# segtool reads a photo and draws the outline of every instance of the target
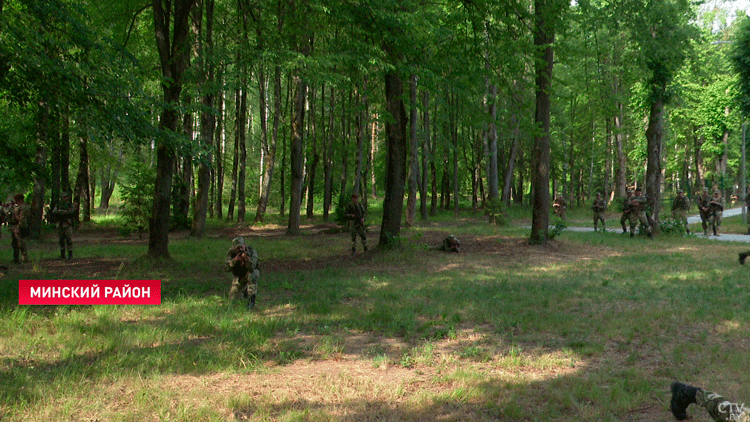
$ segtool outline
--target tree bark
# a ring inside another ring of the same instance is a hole
[[[198,168],[198,184],[193,224],[191,232],[191,236],[200,237],[205,236],[206,221],[210,195],[209,196],[211,173],[212,150],[215,124],[215,118],[213,112],[215,94],[213,90],[209,88],[214,82],[213,47],[213,17],[215,0],[204,0],[205,14],[205,44],[198,45],[206,45],[198,55],[202,65],[204,94],[202,98],[202,110],[200,120],[200,129],[201,153]],[[197,21],[202,23],[202,18]]]
[[[74,192],[74,202],[77,209],[82,211],[83,217],[83,221],[86,222],[91,220],[91,202],[89,184],[89,171],[88,148],[88,137],[84,132],[81,136],[79,143],[79,165]]]
[[[189,16],[195,0],[172,0],[165,2],[161,0],[152,0],[155,34],[162,74],[162,84],[164,105],[159,122],[159,131],[176,133],[178,118],[176,111],[182,89],[182,76],[187,67],[190,51],[187,47],[189,28]],[[170,211],[170,194],[174,164],[174,151],[169,142],[160,137],[157,141],[157,174],[155,183],[153,211],[149,226],[149,236],[148,257],[169,260],[168,242]],[[174,9],[165,10],[165,5]],[[173,16],[173,25],[169,22]],[[170,38],[170,27],[172,31]]]
[[[388,247],[398,243],[400,234],[402,210],[403,205],[407,144],[406,131],[407,118],[403,98],[403,81],[396,71],[390,70],[385,75],[386,110],[390,115],[386,122],[387,146],[387,158],[385,180],[385,195],[383,205],[383,213],[379,243],[380,247]]]
[[[534,43],[539,55],[536,59],[535,72],[536,100],[535,123],[538,128],[538,133],[534,136],[534,140],[531,169],[532,205],[532,223],[530,239],[530,243],[546,245],[548,236],[549,208],[550,120],[550,91],[554,59],[553,45],[555,30],[553,9],[549,3],[554,0],[534,0],[535,16]]]
[[[658,95],[653,101],[651,105],[648,126],[646,131],[648,159],[647,157],[646,184],[646,194],[648,198],[648,205],[651,209],[652,225],[652,233],[657,234],[659,226],[659,207],[662,175],[661,166],[661,155],[663,134],[664,114],[664,101],[662,96]],[[661,92],[666,92],[665,86]]]
[[[410,102],[410,121],[409,144],[410,163],[409,167],[408,190],[407,208],[405,225],[407,228],[413,226],[416,214],[416,198],[418,185],[419,171],[419,165],[417,133],[418,114],[417,99],[417,76],[413,73],[409,78]]]
[[[307,85],[301,77],[295,75],[294,79],[295,91],[294,112],[292,124],[292,130],[291,159],[291,191],[289,209],[289,217],[287,230],[287,234],[294,235],[300,234],[300,216],[303,174],[304,152],[304,128],[305,106],[307,89]]]

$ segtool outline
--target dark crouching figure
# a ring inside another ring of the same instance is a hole
[[[730,402],[720,395],[697,387],[678,382],[673,382],[671,386],[671,391],[672,395],[670,403],[670,409],[675,418],[680,421],[688,418],[686,411],[687,407],[691,404],[696,404],[701,407],[705,408],[706,412],[717,422],[750,422],[750,409],[743,404],[734,403]]]
[[[247,309],[253,309],[255,306],[259,275],[258,256],[256,251],[251,247],[246,245],[242,237],[238,237],[232,240],[232,247],[228,250],[226,265],[227,270],[233,273],[233,279],[229,294],[230,300],[236,299],[240,289],[244,297],[248,298]]]
[[[30,234],[28,222],[31,211],[30,206],[25,203],[23,194],[18,194],[13,197],[14,201],[12,205],[8,222],[10,231],[12,236],[13,262],[17,264],[21,262],[21,258],[24,263],[28,262],[28,253],[25,240]]]
[[[451,235],[445,238],[440,248],[440,250],[448,252],[461,252],[459,239],[455,235]]]

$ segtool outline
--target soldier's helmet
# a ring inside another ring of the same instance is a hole
[[[456,236],[454,235],[449,235],[447,239],[451,247],[455,248],[460,247],[460,242]]]
[[[234,246],[245,245],[244,238],[242,237],[237,237],[232,240],[232,244],[233,248]]]

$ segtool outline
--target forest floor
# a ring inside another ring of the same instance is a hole
[[[259,371],[174,371],[149,381],[148,389],[178,396],[169,407],[181,407],[190,413],[207,406],[221,414],[220,420],[455,421],[526,420],[611,420],[644,421],[669,420],[670,353],[681,348],[680,339],[668,339],[634,319],[609,331],[601,327],[614,312],[617,319],[630,312],[655,313],[664,302],[664,286],[657,288],[653,299],[619,302],[622,296],[633,296],[628,283],[596,298],[566,294],[578,290],[581,277],[590,290],[611,289],[606,262],[627,262],[639,247],[635,242],[652,242],[643,237],[622,248],[616,242],[629,243],[627,237],[610,234],[577,234],[592,240],[554,240],[543,247],[530,245],[526,237],[482,227],[487,225],[482,219],[466,217],[425,223],[403,235],[412,253],[421,254],[418,268],[407,258],[384,259],[376,248],[379,232],[373,226],[368,233],[370,252],[349,254],[350,236],[333,224],[303,224],[301,244],[318,246],[323,252],[300,256],[269,246],[294,242],[283,226],[268,224],[261,227],[239,226],[208,230],[206,239],[227,248],[233,237],[242,236],[252,245],[259,244],[270,252],[261,256],[262,275],[257,309],[251,313],[253,320],[297,320],[300,309],[290,308],[289,288],[269,288],[311,273],[335,269],[346,274],[372,274],[374,278],[398,280],[400,276],[428,279],[455,273],[481,285],[484,274],[510,284],[516,279],[559,278],[573,287],[552,287],[553,292],[540,291],[540,298],[525,296],[526,287],[499,289],[518,301],[518,316],[500,315],[500,321],[476,323],[469,317],[456,325],[449,335],[421,337],[392,335],[378,330],[336,329],[320,328],[276,332],[260,349],[294,357],[265,359]],[[123,236],[117,229],[85,226],[74,234],[75,250],[84,252],[71,261],[57,260],[54,232],[30,246],[35,263],[0,271],[0,280],[53,274],[60,279],[78,278],[107,279],[123,274],[133,277],[126,258],[91,251],[107,247],[145,252],[148,240],[135,235]],[[132,407],[138,396],[139,381],[115,382],[116,391],[100,393],[109,410],[76,420],[116,420],[117,409]],[[654,255],[665,252],[681,263],[681,255],[705,257],[705,239],[700,246],[670,243],[648,246]],[[539,316],[525,315],[541,303],[543,307],[563,306],[566,321],[535,322]],[[580,334],[582,340],[566,340],[569,331],[575,332],[588,311],[600,308],[608,310],[592,324],[591,334]],[[436,250],[444,238],[454,232],[462,242],[462,254],[449,254]],[[630,390],[632,403],[597,403],[608,390]],[[369,297],[341,298],[345,306],[363,307],[374,313]],[[224,273],[219,283],[204,294],[225,296],[229,281]],[[207,347],[213,339],[196,337],[179,342],[181,346]],[[198,270],[189,266],[179,277],[211,277],[212,269]],[[191,243],[188,231],[171,234],[170,244]],[[432,310],[413,311],[418,321],[430,321]],[[621,387],[623,371],[637,380]],[[682,330],[680,322],[670,321],[671,330]],[[536,415],[547,403],[556,403],[550,409]],[[717,352],[719,356],[731,348],[731,343]],[[736,254],[724,263],[736,265]],[[210,258],[218,263],[224,258],[219,254]],[[644,264],[641,271],[658,271]],[[574,328],[561,328],[572,321]],[[612,244],[600,236],[611,236]],[[531,287],[536,281],[522,281]],[[537,270],[539,275],[524,275]],[[216,420],[198,417],[193,420]],[[725,246],[719,253],[727,255]]]

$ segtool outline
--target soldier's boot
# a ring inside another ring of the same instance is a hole
[[[686,409],[691,404],[696,402],[696,394],[699,388],[675,381],[671,385],[671,389],[672,395],[670,403],[670,409],[676,419],[681,421],[687,419]]]
[[[704,229],[704,236],[708,236],[708,234],[707,229]]]
[[[60,251],[60,259],[64,260],[65,258],[65,251],[66,250],[62,249]]]
[[[351,249],[352,255],[355,255],[356,253],[356,247],[354,246],[353,245]]]
[[[689,236],[690,232],[690,231],[689,227],[686,227],[686,232]]]
[[[13,263],[16,264],[20,264],[19,256],[19,252],[18,251],[14,251],[13,256]]]
[[[368,247],[366,242],[363,242],[363,251],[366,252],[368,251]]]
[[[713,230],[713,234],[714,236],[718,236],[717,231],[717,230],[714,226]]]
[[[72,250],[68,250],[68,260],[72,260],[73,252]]]
[[[256,297],[256,295],[254,294],[250,296],[250,300],[247,305],[247,309],[254,309],[255,305]]]
[[[622,228],[623,230],[623,234],[628,232],[627,231],[627,230],[625,226],[623,224]]]
[[[748,253],[740,253],[739,256],[739,263],[742,265],[744,265],[745,260],[748,255]]]

